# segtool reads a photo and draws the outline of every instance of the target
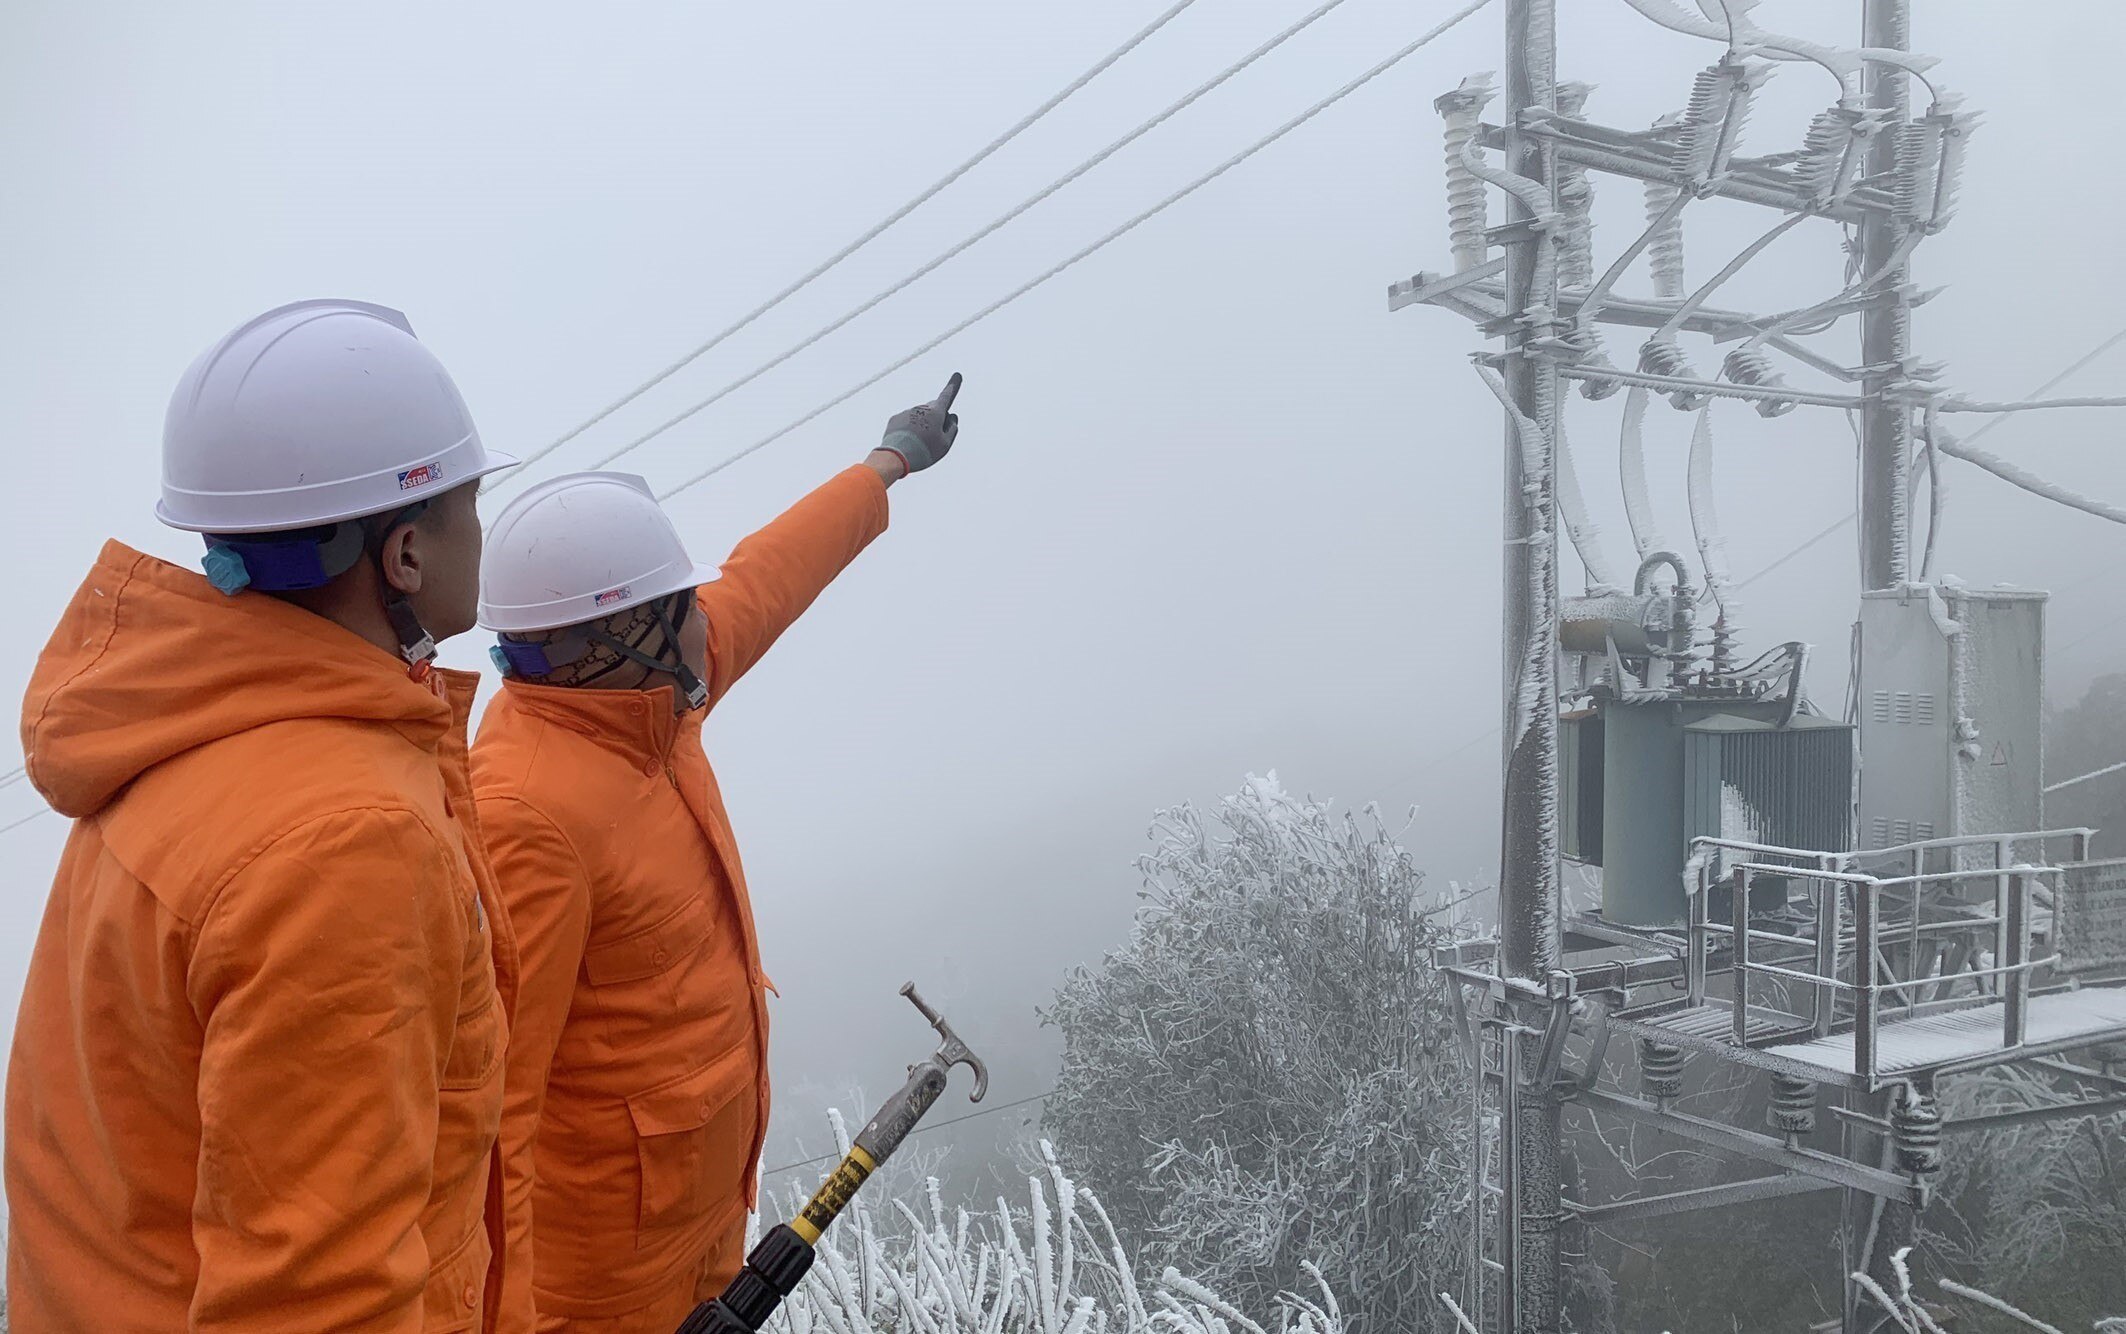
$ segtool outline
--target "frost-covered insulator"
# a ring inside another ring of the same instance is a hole
[[[1669,217],[1665,223],[1661,221],[1681,192],[1677,187],[1656,182],[1647,182],[1645,189],[1647,223],[1653,231],[1647,246],[1648,263],[1656,295],[1665,299],[1680,299],[1685,292],[1683,235],[1680,216]]]
[[[1908,1091],[1894,1100],[1891,1110],[1894,1150],[1898,1166],[1904,1171],[1915,1174],[1933,1174],[1941,1169],[1942,1116],[1932,1097],[1912,1091]]]
[[[1772,1128],[1787,1135],[1806,1135],[1816,1127],[1816,1086],[1809,1081],[1775,1073],[1771,1080],[1771,1101],[1767,1114],[1767,1121]]]
[[[1682,118],[1682,131],[1677,140],[1673,166],[1681,173],[1702,182],[1723,171],[1745,128],[1754,90],[1762,75],[1742,63],[1725,59],[1701,72],[1694,82],[1692,94]]]
[[[1642,1091],[1646,1096],[1657,1099],[1674,1098],[1682,1092],[1685,1057],[1680,1047],[1643,1038],[1639,1042],[1639,1052]]]
[[[1437,98],[1434,105],[1444,119],[1444,146],[1450,243],[1457,272],[1480,266],[1488,258],[1486,185],[1467,166],[1466,154],[1481,129],[1481,111],[1494,94],[1490,73],[1467,77],[1458,88]]]
[[[1593,286],[1594,273],[1591,213],[1593,191],[1588,169],[1559,160],[1556,169],[1559,227],[1557,233],[1557,277],[1563,287],[1584,289]],[[1594,86],[1583,82],[1567,82],[1557,85],[1557,110],[1562,116],[1579,119]]]
[[[1819,208],[1836,202],[1846,194],[1855,180],[1875,123],[1869,110],[1840,104],[1818,114],[1810,124],[1794,174],[1804,196]]]
[[[1681,379],[1699,379],[1680,346],[1672,340],[1654,337],[1641,346],[1638,369],[1643,373]],[[1695,389],[1666,389],[1662,391],[1677,410],[1695,411],[1709,401],[1710,395]]]
[[[1934,117],[1922,117],[1900,125],[1896,131],[1894,197],[1895,217],[1910,225],[1923,226],[1931,217],[1937,182],[1944,122]]]
[[[1745,345],[1732,351],[1723,362],[1723,375],[1736,384],[1764,388],[1784,387],[1785,383],[1768,354],[1761,349]],[[1753,399],[1753,406],[1760,416],[1770,418],[1791,412],[1796,405],[1793,400],[1781,399]]]
[[[1925,119],[1932,120],[1939,114],[1943,121],[1931,212],[1923,224],[1930,233],[1940,231],[1953,218],[1959,198],[1968,138],[1979,122],[1979,117],[1956,112],[1952,103],[1946,107],[1939,103]]]
[[[1724,607],[1714,619],[1712,634],[1707,642],[1710,669],[1717,676],[1726,676],[1732,673],[1737,657],[1735,649],[1739,637]]]
[[[1612,368],[1601,333],[1595,326],[1577,326],[1565,338],[1579,352],[1578,359],[1582,364],[1590,364],[1607,369]],[[1579,381],[1579,389],[1583,397],[1592,401],[1603,400],[1617,393],[1622,387],[1615,379],[1591,378]]]

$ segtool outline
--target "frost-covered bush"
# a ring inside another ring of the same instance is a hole
[[[1949,1139],[1941,1184],[1944,1206],[1927,1213],[1933,1250],[1989,1291],[2070,1325],[2126,1309],[2126,1305],[2126,1112],[2010,1124]],[[1944,1083],[1943,1114],[1955,1119],[2018,1111],[2065,1102],[2070,1096],[2037,1070],[2010,1065]]]
[[[1071,1181],[1043,1144],[1044,1169],[1028,1181],[1028,1200],[1020,1209],[999,1198],[992,1212],[945,1206],[934,1177],[918,1192],[922,1207],[867,1189],[823,1238],[812,1273],[770,1321],[773,1334],[1272,1334],[1344,1334],[1339,1307],[1317,1271],[1308,1270],[1318,1301],[1281,1294],[1254,1319],[1206,1287],[1169,1269],[1152,1282],[1142,1280],[1096,1197]]]
[[[1064,1036],[1062,1067],[1042,1122],[1068,1166],[1099,1191],[1122,1239],[1148,1263],[1173,1266],[1258,1309],[1302,1282],[1303,1262],[1317,1263],[1343,1298],[1354,1328],[1384,1333],[1448,1327],[1435,1293],[1457,1285],[1465,1261],[1468,1097],[1448,995],[1428,953],[1446,937],[1412,860],[1370,811],[1361,819],[1285,793],[1273,778],[1250,780],[1208,818],[1187,805],[1159,815],[1153,852],[1142,861],[1145,895],[1128,944],[1068,978],[1045,1016]]]

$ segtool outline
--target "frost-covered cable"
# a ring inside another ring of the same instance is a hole
[[[2047,481],[2014,464],[1959,440],[1944,429],[1937,429],[1935,447],[1942,453],[1971,463],[2020,488],[2042,497],[2116,523],[2126,524],[2126,509],[2082,495],[2068,488]]]
[[[1604,380],[1627,386],[1642,386],[1671,395],[1737,399],[1754,403],[1771,402],[1855,409],[1867,406],[1868,399],[1860,395],[1827,393],[1783,387],[1769,388],[1727,382],[1587,365],[1561,365],[1556,373],[1571,380]]]
[[[1657,340],[1671,340],[1683,324],[1720,287],[1787,231],[1805,220],[1808,215],[1798,213],[1787,216],[1747,246],[1716,274],[1681,303],[1653,336]]]
[[[1593,280],[1592,187],[1588,169],[1560,159],[1554,169],[1560,210],[1560,224],[1557,243],[1558,282],[1563,287],[1587,288]],[[1594,86],[1576,81],[1557,84],[1556,107],[1560,115],[1576,119],[1580,117]]]
[[[1522,412],[1515,404],[1502,376],[1489,366],[1475,362],[1477,373],[1505,410],[1515,430],[1525,481],[1523,503],[1529,512],[1527,526],[1530,568],[1527,583],[1532,591],[1549,587],[1554,553],[1546,483],[1553,480],[1544,461],[1546,441],[1542,427]],[[1517,667],[1514,700],[1514,735],[1508,751],[1516,750],[1523,744],[1544,705],[1545,687],[1554,636],[1537,630],[1551,613],[1542,603],[1541,591],[1533,591],[1526,612],[1529,631],[1524,659]]]
[[[2126,770],[2126,760],[2063,781],[2043,786],[2042,792],[2048,794],[2095,779]]]
[[[1698,412],[1687,464],[1687,496],[1692,528],[1706,582],[1707,592],[1719,609],[1714,628],[1714,670],[1723,671],[1732,660],[1732,645],[1739,631],[1739,607],[1727,558],[1725,537],[1719,521],[1713,486],[1714,448],[1709,405]]]
[[[1559,519],[1581,561],[1592,593],[1622,590],[1602,543],[1599,529],[1589,516],[1583,492],[1580,487],[1567,435],[1560,422],[1550,433],[1556,465],[1556,488]]]
[[[1678,305],[1666,321],[1639,349],[1639,369],[1644,373],[1685,381],[1697,379],[1676,335],[1687,319],[1720,287],[1785,232],[1805,219],[1807,215],[1796,213],[1785,218],[1736,255],[1725,267]],[[1699,388],[1679,387],[1668,394],[1673,406],[1683,411],[1703,407],[1709,392]],[[1771,411],[1786,411],[1791,402],[1783,398],[1758,398]]]
[[[1669,264],[1667,258],[1649,254],[1650,266],[1654,268],[1657,295],[1668,297],[1680,295],[1681,279],[1681,234],[1677,219],[1688,198],[1674,187],[1649,185],[1648,190],[1648,225],[1589,289],[1579,306],[1575,321],[1583,329],[1591,329],[1598,313],[1606,304],[1610,292],[1642,251],[1661,252],[1665,247],[1673,250],[1677,290],[1663,291],[1662,274]],[[1668,190],[1668,196],[1656,209],[1654,199],[1656,189]]]
[[[1938,405],[1940,411],[1949,412],[1999,414],[2048,409],[2126,407],[2126,396],[2084,396],[2048,399],[2035,398],[2017,401],[1979,401],[1950,396]]]
[[[667,499],[779,440],[848,400],[1072,267],[1278,141],[1383,74],[1489,4],[1492,0],[1471,0],[1448,18],[1261,138],[1063,260],[868,377],[781,428],[659,494],[658,499]]]
[[[1925,79],[1924,71],[1939,63],[1939,58],[1886,48],[1839,48],[1779,35],[1757,27],[1747,16],[1756,0],[1723,0],[1730,23],[1718,24],[1675,5],[1669,0],[1624,0],[1629,6],[1651,21],[1673,31],[1728,44],[1732,43],[1738,55],[1759,55],[1778,60],[1805,60],[1822,66],[1840,81],[1841,97],[1856,100],[1861,96],[1860,75],[1864,63],[1884,64]]]
[[[1167,10],[971,156],[818,265],[719,332],[562,435],[525,455],[517,466],[533,464],[600,423],[793,296],[979,165],[1165,26],[1196,1],[1177,0]]]
[[[1904,236],[1886,259],[1873,270],[1836,295],[1814,304],[1777,316],[1747,339],[1740,350],[1753,351],[1771,339],[1795,329],[1825,312],[1866,292],[1900,270],[1925,235],[1922,231],[1914,230]]]
[[[1931,585],[1945,500],[1944,472],[1936,458],[1939,427],[1934,404],[1929,404],[1924,414],[1922,430],[1923,447],[1912,468],[1912,481],[1908,484],[1906,509],[1909,514],[1919,472],[1923,466],[1927,473],[1928,495],[1928,531],[1922,554],[1919,582]]]
[[[1346,1],[1324,0],[1320,5],[1250,52],[1075,167],[913,271],[824,326],[641,435],[598,459],[593,467],[602,468],[684,422],[805,351],[904,290],[1019,217],[1260,60]]]
[[[1468,170],[1480,179],[1500,188],[1516,198],[1531,214],[1530,225],[1538,230],[1546,230],[1554,226],[1558,215],[1552,205],[1550,189],[1540,183],[1507,170],[1493,167],[1483,159],[1478,143],[1473,138],[1462,145],[1462,159]]]
[[[1637,554],[1642,558],[1652,551],[1665,548],[1668,544],[1658,530],[1646,472],[1644,453],[1644,424],[1649,392],[1645,386],[1632,386],[1627,393],[1620,433],[1620,481],[1627,519]]]

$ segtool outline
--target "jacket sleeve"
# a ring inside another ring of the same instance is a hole
[[[519,975],[507,1059],[501,1140],[504,1169],[505,1244],[511,1260],[504,1273],[502,1334],[512,1334],[518,1320],[533,1310],[532,1190],[536,1177],[534,1154],[550,1068],[569,1011],[588,938],[592,903],[588,877],[570,841],[547,817],[517,798],[481,798],[478,813],[490,862],[516,938]]]
[[[191,1331],[340,1330],[418,1333],[431,1258],[419,1222],[432,1192],[442,1074],[457,1023],[473,917],[447,847],[411,812],[367,808],[321,816],[286,833],[231,875],[201,921],[186,986],[203,1030],[197,1094],[201,1133],[192,1228],[200,1266],[189,1319]]]
[[[723,564],[720,578],[700,588],[697,601],[708,622],[711,702],[721,699],[835,578],[888,524],[885,483],[873,469],[861,464],[844,470],[764,527],[742,541]]]

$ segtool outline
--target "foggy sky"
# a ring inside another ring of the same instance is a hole
[[[893,490],[893,526],[713,717],[708,737],[746,856],[775,1006],[779,1145],[853,1083],[879,1094],[926,1042],[893,988],[912,977],[992,1056],[1000,1102],[1045,1088],[1053,1040],[1032,1017],[1062,971],[1125,939],[1150,815],[1274,767],[1290,788],[1416,812],[1406,840],[1439,881],[1489,882],[1496,843],[1500,419],[1466,360],[1477,336],[1445,311],[1385,309],[1389,281],[1448,266],[1435,95],[1501,60],[1497,5],[1281,144],[879,387],[672,504],[704,560],[873,445],[885,417],[963,371],[962,438],[946,464]],[[12,3],[0,12],[0,419],[15,466],[4,553],[17,626],[0,681],[17,698],[50,626],[106,536],[190,565],[198,544],[152,521],[162,408],[184,364],[234,323],[282,301],[340,295],[398,305],[453,371],[489,444],[519,453],[549,440],[859,233],[1146,22],[1165,0],[732,5]],[[1975,398],[2018,398],[2120,325],[2115,119],[2126,14],[2105,0],[2019,5],[1919,0],[1915,45],[1945,57],[1935,76],[1984,110],[1958,219],[1917,253],[1919,349]],[[1446,14],[1448,4],[1358,0],[909,293],[620,464],[667,484],[799,415],[1065,255],[1315,100]],[[814,288],[537,471],[579,467],[820,325],[1016,202],[1305,11],[1308,0],[1203,1],[1045,122]],[[2053,700],[2070,703],[2098,670],[2126,665],[2126,613],[2113,582],[2126,534],[1951,463],[1942,567],[1969,581],[2053,587]],[[1723,404],[1717,484],[1735,572],[1749,575],[1853,506],[1852,437],[1839,414],[1805,408],[1774,422]],[[1679,106],[1717,46],[1656,30],[1617,0],[1564,3],[1562,76],[1596,82],[1590,116],[1632,127]],[[1850,536],[1823,543],[1744,595],[1749,646],[1812,640],[1816,697],[1838,699],[1857,580]],[[2074,411],[2004,424],[1986,444],[2053,479],[2126,502],[2118,416]],[[5,836],[0,995],[10,1017],[65,825],[49,816]],[[1722,307],[1788,308],[1837,290],[1837,229],[1809,222],[1722,291]],[[1569,410],[1580,475],[1613,553],[1630,548],[1614,478],[1619,397]],[[1787,149],[1837,90],[1819,68],[1787,65],[1762,95],[1745,151]],[[1694,284],[1776,217],[1716,201],[1685,214]],[[1682,463],[1692,421],[1655,402],[1648,448],[1668,533],[1687,538]],[[1846,41],[1859,29],[1856,0],[1767,0],[1764,26]],[[1597,178],[1597,264],[1638,233],[1644,205],[1634,184]],[[2126,349],[2061,391],[2126,392]],[[449,646],[450,664],[484,666],[483,635]],[[0,794],[0,822],[33,808],[21,785]]]

